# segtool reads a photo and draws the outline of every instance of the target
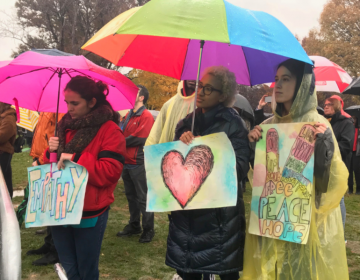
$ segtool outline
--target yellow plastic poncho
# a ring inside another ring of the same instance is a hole
[[[186,97],[182,95],[183,81],[180,81],[179,86],[178,84],[177,94],[165,103],[161,109],[159,115],[158,115],[149,135],[145,144],[145,146],[163,143],[170,142],[174,140],[175,132],[176,127],[179,121],[193,111],[194,107],[194,94],[190,96]]]
[[[245,244],[244,265],[242,280],[343,280],[349,280],[346,252],[341,214],[339,204],[347,189],[348,171],[342,160],[337,142],[333,133],[333,138],[335,149],[331,163],[329,180],[327,192],[322,194],[319,208],[315,208],[315,195],[312,196],[312,211],[309,238],[307,244],[303,245],[269,238],[252,235],[247,232]],[[274,117],[268,119],[264,123],[318,122],[324,123],[331,128],[329,122],[316,111],[317,101],[316,91],[310,96],[312,74],[305,74],[298,92],[288,116],[281,117],[276,113],[273,106]],[[314,178],[313,191],[314,195],[316,183]]]

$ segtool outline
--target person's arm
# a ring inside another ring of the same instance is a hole
[[[314,156],[314,168],[315,186],[316,192],[321,193],[326,193],[328,186],[330,174],[331,161],[333,157],[334,149],[334,143],[331,130],[328,127],[325,132],[317,134],[315,143]]]
[[[264,110],[262,109],[255,109],[254,111],[255,121],[255,125],[260,125],[265,119],[266,121],[266,118],[264,114]]]
[[[239,116],[232,126],[234,131],[228,136],[232,144],[236,157],[236,166],[238,178],[239,183],[246,177],[249,170],[250,150],[247,130],[244,126]]]
[[[340,137],[338,140],[339,149],[340,149],[341,156],[344,162],[345,162],[346,158],[352,151],[353,145],[354,133],[355,133],[353,124],[349,121],[350,122],[344,122],[345,126],[343,128],[341,132]]]
[[[43,156],[43,164],[47,164],[50,163],[50,156],[49,147],[44,151]]]
[[[16,135],[16,120],[14,115],[8,115],[2,120],[0,128],[0,144],[3,144],[7,142],[15,135]]]
[[[180,120],[175,129],[175,133],[174,140],[172,141],[176,141],[179,140],[183,133],[191,130],[190,129],[186,128],[184,123],[185,119],[181,119],[183,120]]]
[[[166,112],[167,114],[166,108],[168,108],[164,106],[167,104],[164,104],[164,105],[161,109],[153,125],[151,130],[145,143],[145,146],[153,145],[155,144],[159,144],[160,138],[162,134],[163,128],[165,124],[166,118]]]
[[[126,152],[125,138],[119,128],[106,131],[102,142],[100,151],[97,157],[87,151],[80,154],[74,154],[72,160],[73,161],[87,169],[89,175],[88,179],[88,183],[99,188],[106,187],[117,182],[120,178],[125,160],[124,156]]]
[[[135,132],[134,132],[126,138],[126,147],[129,147],[144,146],[147,138],[148,137],[154,122],[153,116],[149,113],[150,114],[147,114],[141,118],[140,123]]]

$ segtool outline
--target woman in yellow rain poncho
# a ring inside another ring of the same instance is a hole
[[[263,123],[270,124],[300,122],[318,122],[317,129],[317,140],[315,146],[315,156],[313,194],[311,199],[312,207],[310,230],[308,241],[305,245],[252,235],[247,233],[245,245],[244,260],[243,280],[345,280],[349,279],[343,230],[339,203],[347,188],[348,172],[342,160],[336,139],[327,120],[317,113],[317,98],[315,88],[315,78],[310,65],[294,60],[287,60],[278,67],[272,103],[274,116]],[[250,142],[255,143],[261,136],[262,129],[258,126],[249,133]]]

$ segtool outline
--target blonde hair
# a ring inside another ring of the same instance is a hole
[[[222,93],[225,97],[225,98],[224,102],[222,102],[225,107],[232,107],[235,101],[236,87],[237,86],[235,74],[223,66],[213,66],[206,68],[205,71],[204,70],[202,77],[208,74],[212,75],[220,80],[222,84],[222,90],[221,88]]]
[[[326,99],[326,101],[329,101],[333,103],[333,107],[335,112],[338,112],[342,110],[341,102],[337,99],[334,99],[330,97],[331,98]]]

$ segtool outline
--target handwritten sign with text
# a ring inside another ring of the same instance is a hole
[[[263,138],[257,143],[255,157],[253,186],[249,232],[252,234],[273,238],[296,243],[306,244],[309,232],[311,212],[311,202],[314,162],[315,129],[312,123],[293,123],[291,124],[277,124],[261,125],[263,132]]]
[[[64,170],[58,170],[56,164],[52,164],[52,171],[50,164],[33,167],[28,168],[29,196],[25,220],[25,228],[34,227],[79,224],[81,220],[84,202],[85,192],[88,179],[88,173],[85,168],[72,162],[66,161]]]

